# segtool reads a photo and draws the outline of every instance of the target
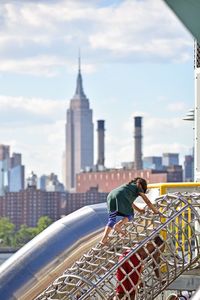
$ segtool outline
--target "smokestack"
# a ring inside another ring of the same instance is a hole
[[[136,116],[138,117],[134,117],[134,122],[135,128],[134,126],[135,132],[134,132],[135,150],[134,168],[134,170],[139,170],[143,169],[142,154],[142,117]]]
[[[98,120],[97,123],[97,137],[98,141],[97,139],[98,154],[97,165],[100,166],[104,166],[105,159],[104,154],[104,137],[105,133],[104,124],[104,120]]]

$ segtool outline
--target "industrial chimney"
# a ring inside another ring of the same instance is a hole
[[[104,166],[105,159],[104,154],[104,137],[105,133],[104,124],[104,120],[98,120],[97,123],[97,143],[98,153],[97,166]]]
[[[138,116],[137,116],[135,117],[134,118],[134,133],[135,151],[134,168],[135,170],[139,170],[143,169],[142,154],[142,117]]]

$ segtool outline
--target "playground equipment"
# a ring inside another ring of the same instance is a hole
[[[200,250],[200,218],[199,214],[200,200],[200,193],[189,193],[185,192],[162,195],[156,199],[156,204],[160,211],[160,215],[154,215],[147,209],[144,215],[136,214],[133,221],[125,225],[126,235],[121,238],[117,233],[113,232],[110,237],[109,244],[103,247],[98,243],[68,268],[45,290],[34,299],[36,300],[71,299],[112,299],[116,294],[116,286],[121,286],[124,291],[124,297],[120,299],[129,299],[131,292],[136,291],[138,300],[143,299],[147,300],[154,299],[168,286],[185,271],[199,266]],[[131,289],[127,291],[124,279],[120,280],[116,279],[116,271],[123,266],[124,262],[130,262],[130,257],[134,255],[138,256],[141,249],[145,250],[147,255],[143,259],[139,255],[140,265],[143,270],[140,275],[137,267],[132,264],[132,270],[125,274],[125,278],[131,282],[132,278],[131,276],[132,272],[136,272],[140,278],[140,284],[133,284]],[[159,235],[163,240],[163,244],[159,246],[156,245],[154,239]],[[151,254],[147,249],[149,243],[153,244],[155,249]],[[119,261],[119,257],[128,249],[131,251],[123,259]]]

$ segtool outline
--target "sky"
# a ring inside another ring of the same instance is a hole
[[[65,146],[65,133],[66,111],[75,92],[78,69],[78,54],[80,48],[81,56],[81,69],[84,90],[93,111],[95,150],[95,164],[97,159],[96,140],[97,119],[105,119],[105,167],[120,167],[121,162],[132,161],[134,157],[134,116],[143,116],[143,156],[159,156],[166,152],[180,153],[180,163],[185,155],[191,154],[194,139],[193,124],[183,120],[189,109],[194,108],[194,39],[162,0],[5,0],[1,0],[0,11],[0,144],[10,145],[11,154],[16,151],[22,154],[22,161],[26,168],[26,177],[32,170],[38,175],[56,173],[62,182],[62,158]]]

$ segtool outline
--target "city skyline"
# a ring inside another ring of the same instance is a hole
[[[0,41],[0,117],[1,121],[0,144],[11,145],[12,151],[22,153],[23,161],[29,174],[32,170],[39,175],[57,173],[61,181],[62,157],[65,147],[65,126],[66,110],[75,91],[77,71],[78,48],[81,48],[83,86],[93,112],[95,151],[94,164],[97,160],[96,133],[98,119],[105,119],[105,167],[118,167],[122,161],[132,161],[134,156],[133,117],[138,114],[143,117],[143,156],[160,155],[164,152],[178,152],[182,156],[190,153],[193,143],[193,134],[192,123],[181,120],[189,109],[194,107],[193,41],[192,37],[162,1],[108,1],[101,1],[63,1],[31,1],[27,3],[23,1],[4,1],[1,9],[2,29]]]

